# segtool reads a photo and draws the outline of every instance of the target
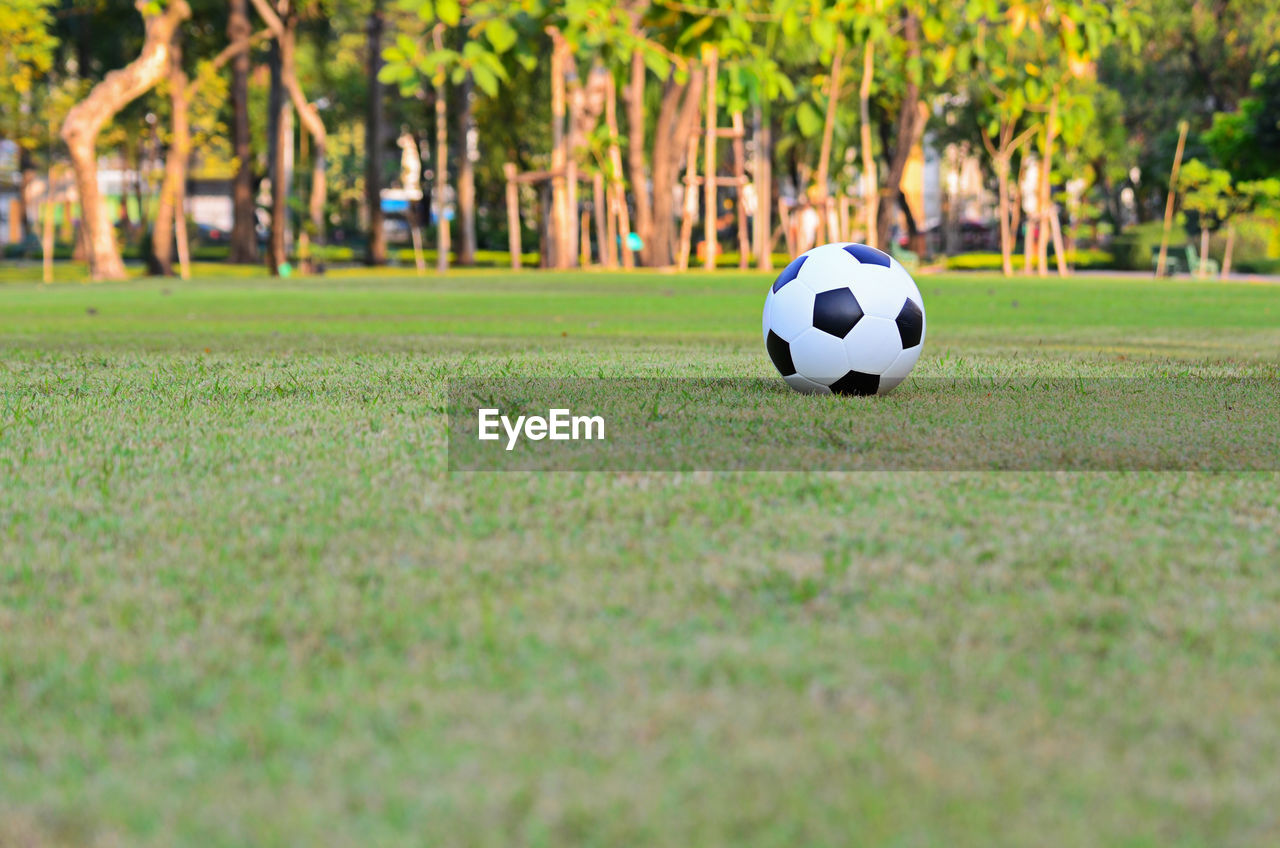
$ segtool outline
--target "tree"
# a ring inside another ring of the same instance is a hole
[[[365,123],[365,200],[369,216],[369,232],[365,260],[368,265],[381,265],[386,263],[387,252],[381,196],[383,141],[383,83],[381,79],[384,21],[383,0],[372,0],[367,24],[367,59],[368,99]]]
[[[1179,178],[1179,189],[1184,192],[1183,209],[1196,214],[1198,225],[1201,233],[1200,264],[1200,277],[1206,277],[1210,230],[1220,227],[1232,211],[1231,187],[1230,174],[1225,170],[1212,168],[1198,159],[1193,159],[1183,165]]]
[[[191,116],[192,106],[198,95],[226,64],[246,55],[253,45],[270,33],[265,30],[252,37],[234,39],[217,55],[202,65],[194,81],[190,81],[183,66],[182,53],[176,42],[171,52],[167,83],[172,124],[171,141],[166,155],[164,175],[152,231],[151,272],[162,275],[172,275],[172,248],[175,234],[182,264],[182,277],[188,277],[184,208],[186,183],[192,149]]]
[[[252,29],[248,13],[248,0],[230,0],[230,13],[227,30],[230,46],[237,49],[232,65],[231,99],[232,103],[232,134],[236,168],[233,184],[233,225],[230,237],[230,262],[253,264],[258,261],[257,226],[249,111],[249,92],[248,85],[250,66],[249,40]]]
[[[0,16],[0,137],[14,142],[19,146],[23,184],[18,194],[22,236],[24,240],[29,234],[29,217],[25,205],[30,172],[31,152],[45,135],[45,118],[39,111],[32,109],[33,89],[50,71],[58,40],[50,31],[52,19],[48,8],[54,0],[9,0],[4,14]]]
[[[137,0],[135,5],[145,22],[145,41],[140,55],[126,67],[110,72],[94,87],[86,98],[74,106],[63,121],[61,135],[68,147],[82,204],[87,258],[91,277],[96,280],[123,279],[126,275],[114,234],[112,223],[102,202],[98,186],[96,143],[101,128],[126,104],[152,88],[168,71],[174,34],[178,26],[191,15],[187,0],[171,0],[162,12],[154,0]]]
[[[273,9],[268,0],[252,0],[253,6],[272,34],[279,49],[280,74],[281,82],[303,126],[311,139],[312,179],[308,205],[311,233],[305,233],[300,246],[300,253],[306,254],[309,240],[313,238],[317,247],[325,244],[325,226],[324,211],[327,198],[326,169],[327,133],[316,105],[308,101],[298,80],[296,68],[296,7],[288,0],[276,0],[278,6]],[[273,273],[278,273],[281,257],[275,257]],[[310,270],[318,270],[323,266],[313,262]],[[273,228],[277,225],[273,214]]]
[[[467,5],[465,21],[461,4],[455,0],[399,0],[400,9],[414,13],[425,26],[420,31],[402,33],[382,52],[385,63],[378,76],[380,81],[398,86],[403,96],[416,96],[428,81],[435,100],[436,124],[436,211],[440,269],[447,267],[449,243],[449,227],[445,213],[448,182],[447,85],[451,83],[463,89],[462,118],[463,134],[470,133],[472,102],[469,89],[473,83],[486,97],[494,97],[509,75],[500,58],[517,43],[516,31],[508,17],[521,14],[518,4],[513,7],[495,0],[478,0]],[[462,217],[471,221],[463,227],[464,240],[460,246],[474,254],[474,188],[470,158],[467,153],[460,186],[459,203],[466,202]],[[445,32],[456,30],[461,41],[461,48],[446,47]]]

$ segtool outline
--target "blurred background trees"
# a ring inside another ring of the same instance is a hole
[[[1275,187],[1280,171],[1280,7],[1263,0],[1144,0],[1115,6],[1035,0],[643,0],[141,0],[133,5],[75,0],[7,0],[0,21],[0,201],[5,204],[6,253],[38,257],[45,250],[87,259],[96,278],[121,277],[125,260],[146,260],[154,273],[179,273],[187,241],[197,258],[266,263],[275,273],[319,272],[327,261],[397,262],[434,253],[437,266],[536,261],[546,266],[748,263],[763,267],[818,240],[855,239],[896,251],[906,262],[939,260],[1042,273],[1098,262],[1147,269],[1169,191],[1177,212],[1173,241],[1219,258],[1224,270],[1280,267]],[[1169,185],[1180,120],[1190,122],[1182,178]]]

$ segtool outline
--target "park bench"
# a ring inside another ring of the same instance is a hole
[[[1200,272],[1202,262],[1207,275],[1216,275],[1220,269],[1219,263],[1211,257],[1201,258],[1193,244],[1188,244],[1181,246],[1170,246],[1167,250],[1165,272],[1166,276],[1172,276],[1179,273],[1187,273],[1195,275]],[[1159,248],[1154,246],[1151,250],[1151,265],[1154,274],[1158,267]]]

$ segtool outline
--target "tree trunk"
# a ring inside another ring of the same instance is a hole
[[[272,198],[271,223],[267,263],[273,275],[278,275],[288,256],[287,235],[287,205],[288,187],[287,160],[291,139],[285,127],[288,123],[290,106],[284,95],[281,79],[281,49],[278,41],[273,41],[269,61],[271,73],[269,146],[270,150],[270,174]]]
[[[634,227],[643,244],[641,259],[643,264],[651,265],[654,221],[646,162],[645,104],[644,100],[646,69],[642,55],[637,47],[632,54],[630,78],[627,97],[628,141],[628,161],[635,212]],[[626,239],[628,234],[624,233],[621,238]]]
[[[457,261],[460,266],[471,266],[475,265],[476,237],[475,151],[473,147],[476,135],[474,113],[472,104],[474,84],[471,74],[467,74],[458,90],[460,121],[458,145],[457,207],[459,223],[459,234],[457,250]]]
[[[1048,276],[1048,246],[1051,236],[1050,217],[1056,214],[1051,205],[1051,174],[1053,147],[1057,132],[1057,116],[1059,97],[1056,88],[1050,102],[1050,109],[1046,124],[1038,190],[1039,199],[1038,203],[1039,235],[1037,242],[1037,271],[1039,276]]]
[[[446,216],[446,191],[448,184],[447,158],[448,154],[447,135],[447,107],[444,75],[442,74],[437,77],[435,88],[436,153],[435,172],[435,203],[437,230],[437,271],[442,273],[448,270],[450,245],[450,226]],[[442,50],[442,25],[437,25],[433,33],[436,49]]]
[[[233,151],[236,158],[236,170],[233,182],[233,223],[230,235],[230,262],[249,264],[259,261],[256,228],[256,212],[248,96],[248,82],[251,65],[249,46],[251,27],[248,14],[248,0],[231,0],[228,27],[229,42],[240,50],[232,62],[230,94],[232,107],[232,135]]]
[[[645,244],[645,264],[653,266],[666,266],[671,264],[676,241],[674,193],[681,158],[685,154],[690,136],[697,128],[705,73],[700,64],[689,70],[689,80],[683,84],[676,83],[674,69],[670,74],[664,88],[662,103],[656,125],[652,161],[652,234]],[[714,208],[707,213],[714,215]]]
[[[573,225],[568,199],[568,181],[567,177],[568,155],[565,127],[566,107],[566,46],[558,30],[551,26],[547,30],[553,41],[551,63],[552,132],[551,137],[552,205],[550,227],[550,234],[553,268],[568,269],[572,263],[569,228]]]
[[[180,47],[175,43],[171,49],[168,81],[172,121],[172,141],[166,154],[165,169],[152,236],[152,248],[149,272],[156,275],[169,276],[173,273],[172,261],[174,245],[175,227],[186,225],[180,206],[185,187],[186,171],[190,148],[190,139],[186,91],[187,77],[182,67]]]
[[[252,0],[254,6],[274,36],[280,48],[280,82],[290,99],[302,125],[309,135],[312,143],[312,178],[309,202],[310,238],[318,248],[325,245],[325,230],[324,210],[327,200],[326,165],[327,133],[316,106],[308,102],[297,78],[295,58],[296,44],[296,10],[285,0],[279,0],[284,16],[283,20],[270,6],[268,0]],[[323,263],[318,261],[312,271],[323,271]]]
[[[899,198],[901,179],[912,149],[923,131],[925,121],[920,99],[919,83],[908,73],[897,122],[897,131],[893,148],[889,155],[889,166],[878,210],[877,231],[877,245],[888,245],[890,238],[890,229],[893,222],[893,212]],[[920,54],[919,22],[914,14],[908,13],[903,17],[903,37],[906,42],[908,59],[918,61]]]
[[[998,181],[1000,237],[1002,260],[1002,269],[1004,276],[1009,277],[1013,275],[1012,257],[1011,216],[1009,193],[1009,177],[1010,163],[1007,155],[1002,155],[995,161]]]
[[[843,34],[838,36],[829,72],[828,97],[815,184],[820,215],[819,242],[833,241],[833,234],[828,231],[827,220],[827,213],[829,194],[829,167],[837,107],[839,102],[840,87],[839,76],[841,72],[845,43]]]
[[[756,105],[753,116],[755,143],[754,147],[755,165],[754,171],[756,198],[755,229],[755,246],[757,257],[757,267],[762,270],[772,270],[772,176],[771,172],[772,158],[772,137],[768,101]]]
[[[873,60],[874,54],[874,43],[869,37],[864,46],[862,78],[860,84],[860,141],[862,162],[863,198],[865,213],[865,237],[869,246],[876,247],[881,243],[878,236],[878,208],[879,204],[876,163],[872,148],[872,133],[869,103],[874,70]]]
[[[369,88],[365,130],[366,154],[365,189],[365,201],[368,211],[368,235],[365,263],[372,266],[384,265],[388,259],[381,199],[382,180],[384,89],[378,79],[383,63],[381,54],[384,25],[383,0],[373,0],[367,24],[367,72]]]
[[[124,279],[125,270],[115,239],[111,218],[104,207],[98,185],[96,142],[101,128],[125,105],[153,87],[169,69],[169,54],[175,30],[192,12],[185,0],[172,0],[162,14],[148,14],[149,3],[138,0],[136,6],[144,18],[145,40],[140,56],[124,68],[108,73],[89,94],[69,111],[62,125],[61,135],[68,147],[82,205],[90,275],[94,280]]]
[[[616,220],[618,229],[617,235],[621,251],[623,266],[628,269],[634,267],[634,258],[628,237],[630,230],[630,219],[623,182],[623,173],[616,113],[616,83],[611,73],[606,98],[606,124],[610,137],[609,148],[610,168],[612,172],[610,180],[610,190],[612,209],[610,220]]]
[[[704,50],[704,64],[707,74],[704,161],[704,269],[710,271],[715,269],[719,250],[717,239],[717,220],[719,211],[717,173],[718,120],[716,99],[718,79],[718,51],[714,47]],[[690,183],[689,190],[695,188]]]
[[[580,133],[580,128],[584,105],[584,93],[572,51],[566,43],[563,49],[563,68],[565,73],[567,118],[566,132],[563,138],[565,170],[565,200],[567,212],[565,219],[569,225],[565,235],[567,256],[571,265],[580,265],[580,229],[578,225],[579,211],[578,157],[585,142]]]

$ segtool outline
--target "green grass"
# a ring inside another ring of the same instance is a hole
[[[1280,473],[973,472],[456,474],[445,468],[444,382],[455,374],[769,377],[758,334],[763,275],[471,274],[443,278],[347,273],[320,280],[206,279],[0,289],[0,845],[621,845],[1266,845],[1280,840],[1280,721],[1280,496]],[[1258,285],[1089,280],[1012,282],[975,276],[921,278],[930,324],[920,379],[1057,376],[1274,380],[1280,360],[1280,288]],[[868,401],[793,397],[795,416],[850,417]],[[890,399],[909,406],[917,386]]]

